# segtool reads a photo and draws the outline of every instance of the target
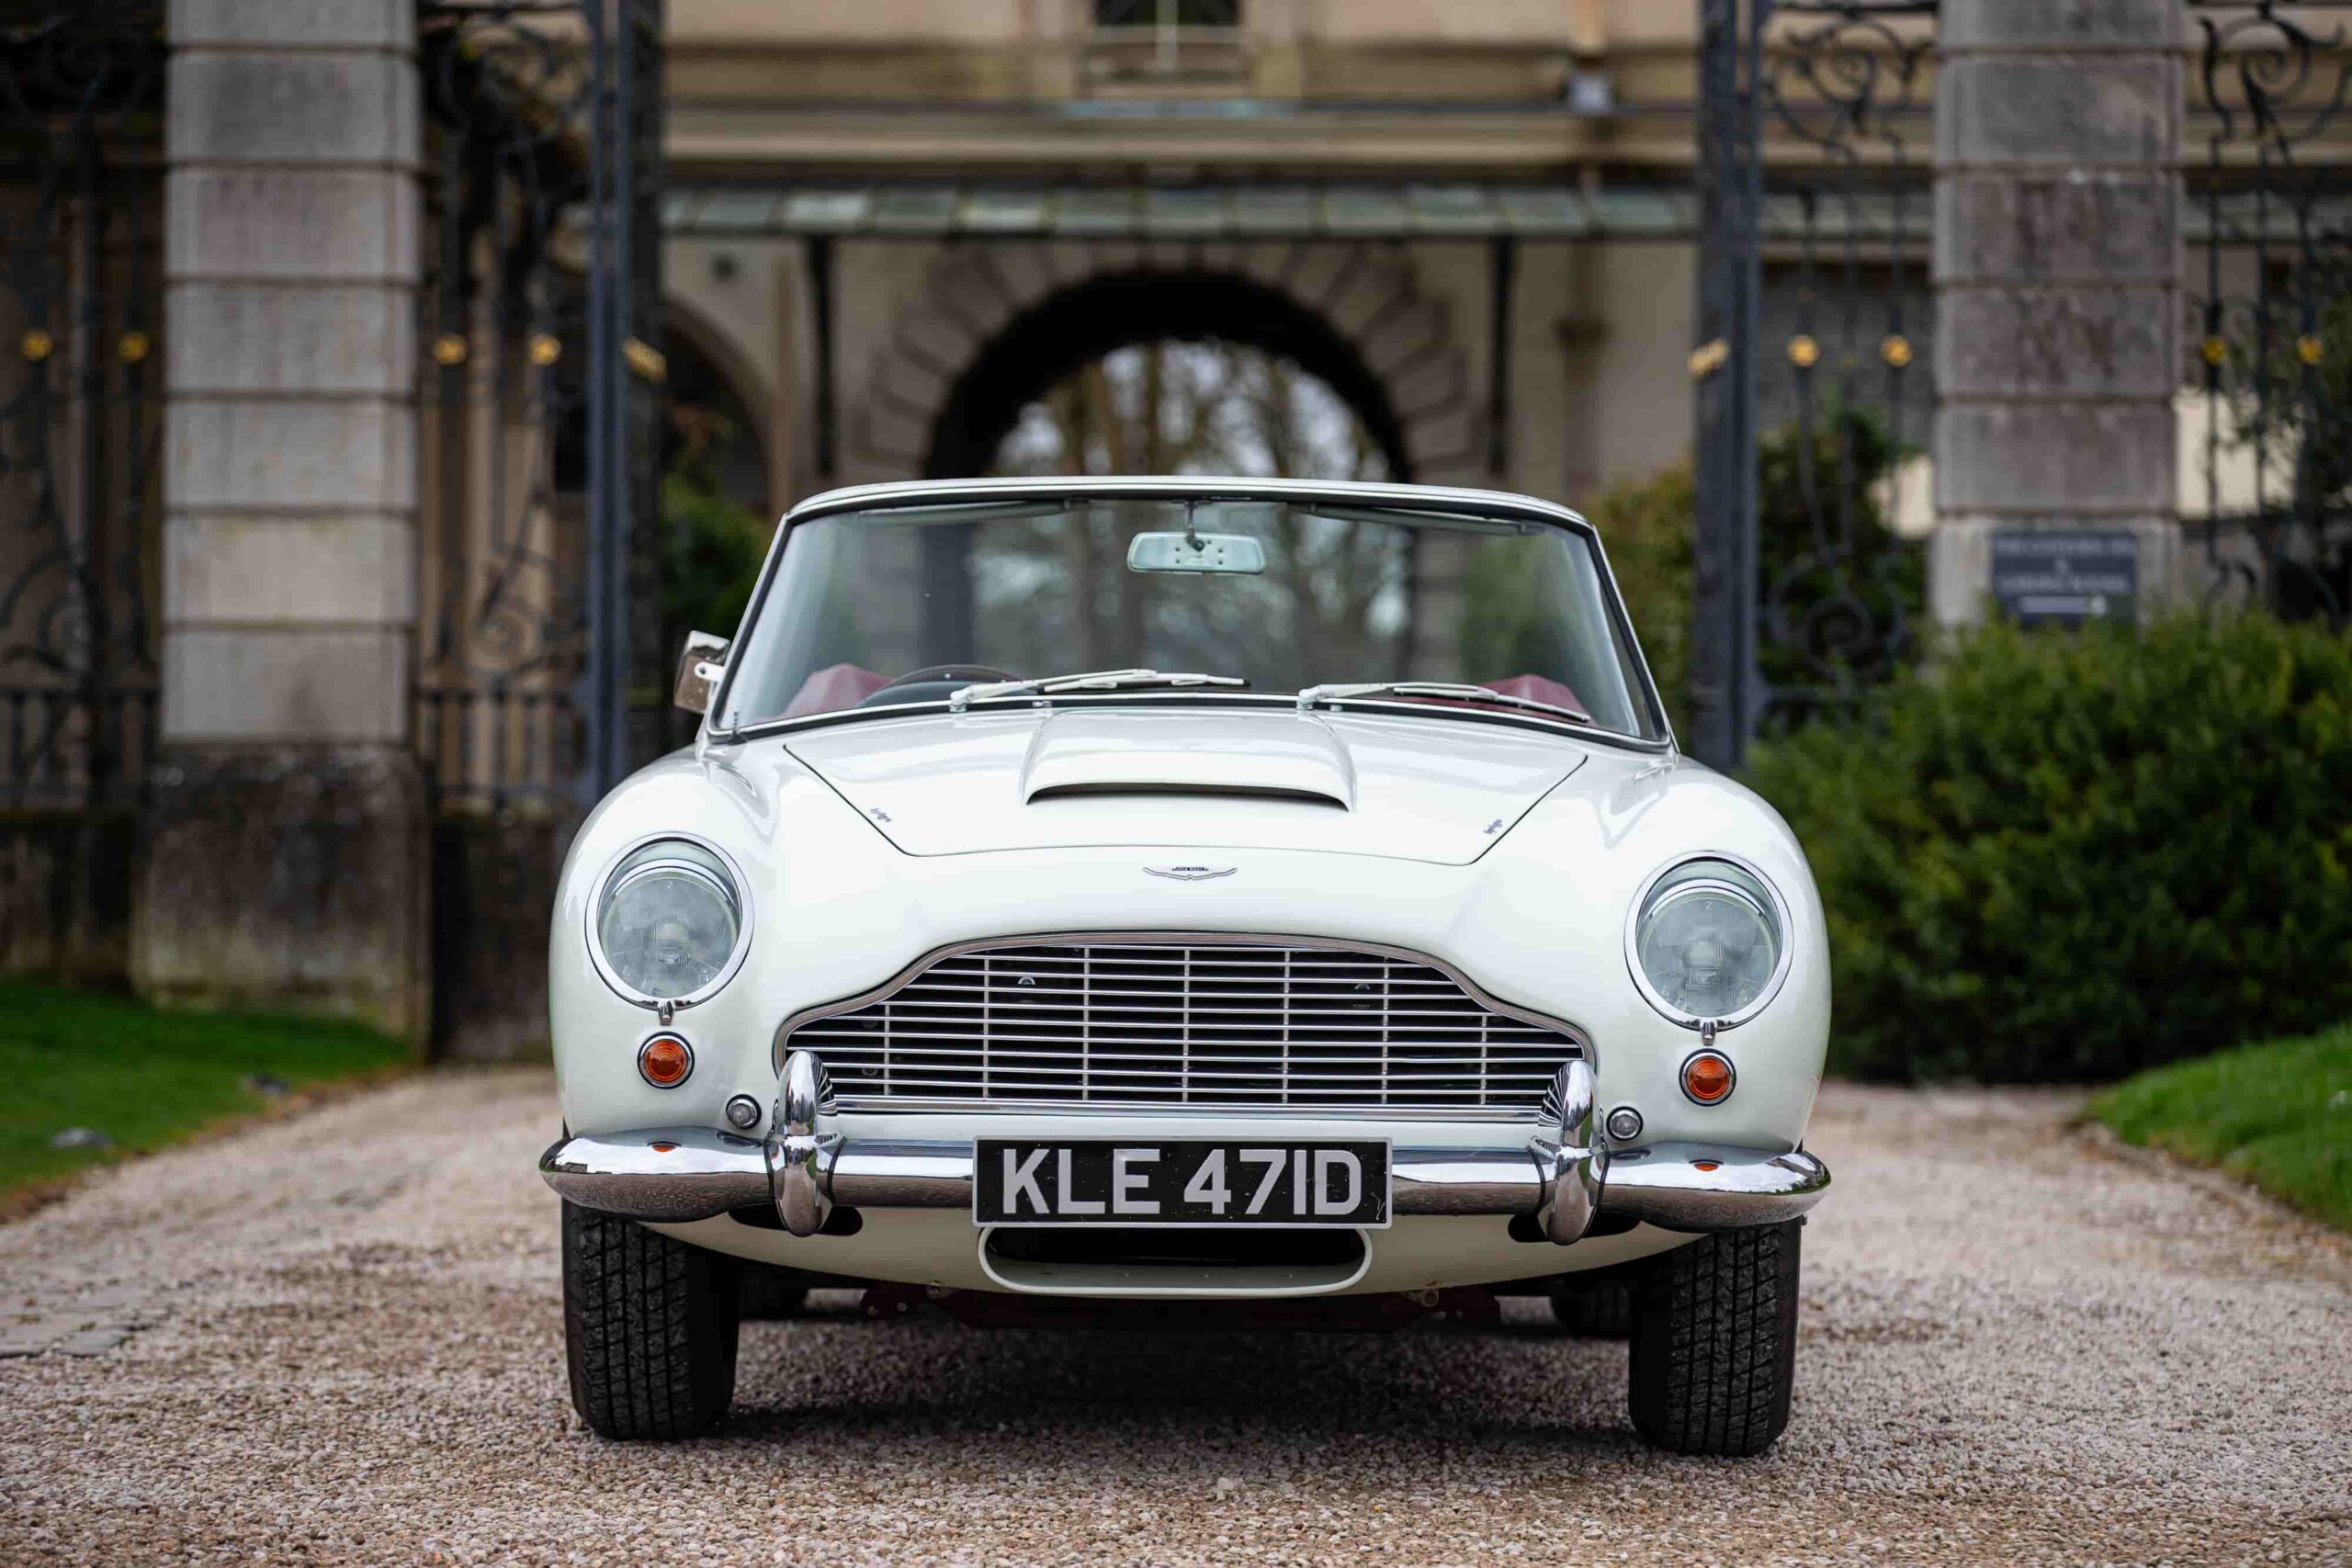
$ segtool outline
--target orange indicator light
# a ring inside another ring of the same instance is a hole
[[[1703,1050],[1693,1055],[1682,1065],[1681,1082],[1684,1092],[1694,1102],[1703,1105],[1715,1105],[1726,1099],[1735,1088],[1736,1076],[1731,1063],[1722,1054],[1710,1050]]]
[[[673,1089],[686,1080],[693,1069],[693,1053],[685,1041],[673,1034],[657,1034],[645,1042],[640,1048],[638,1060],[640,1074],[649,1084],[661,1089]]]

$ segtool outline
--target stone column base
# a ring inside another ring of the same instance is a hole
[[[132,982],[142,995],[171,1005],[279,1010],[357,1019],[424,1047],[429,1022],[428,905],[430,843],[423,783],[415,758],[405,747],[354,746],[185,746],[169,749],[159,767],[143,840],[131,944]]]

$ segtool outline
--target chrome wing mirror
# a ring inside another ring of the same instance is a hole
[[[690,631],[685,639],[676,674],[673,699],[676,707],[696,714],[707,714],[716,689],[724,671],[725,662],[730,646],[729,639],[704,631]]]

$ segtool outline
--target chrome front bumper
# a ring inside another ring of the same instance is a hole
[[[741,1208],[773,1206],[787,1232],[803,1236],[817,1235],[833,1207],[972,1209],[973,1152],[971,1140],[848,1141],[827,1125],[823,1067],[809,1052],[794,1052],[782,1077],[775,1133],[761,1140],[694,1126],[560,1139],[539,1160],[543,1179],[563,1198],[587,1208],[664,1223],[696,1222]],[[1564,1066],[1555,1090],[1562,1119],[1521,1145],[1472,1148],[1396,1144],[1391,1153],[1392,1212],[1403,1215],[1528,1215],[1557,1244],[1576,1242],[1601,1213],[1687,1233],[1735,1229],[1785,1221],[1809,1211],[1830,1185],[1828,1168],[1813,1155],[1683,1143],[1611,1150],[1600,1134],[1589,1066],[1580,1061]]]

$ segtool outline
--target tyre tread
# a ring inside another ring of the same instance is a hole
[[[1654,1443],[1679,1453],[1749,1456],[1768,1448],[1788,1424],[1792,1382],[1801,1245],[1799,1223],[1712,1234],[1664,1256],[1637,1284],[1629,1383],[1629,1407],[1636,1427]]]
[[[626,1219],[565,1203],[563,1214],[564,1296],[570,1382],[574,1407],[591,1428],[606,1437],[633,1439],[687,1438],[707,1429],[722,1416],[732,1395],[739,1323],[739,1268],[734,1260],[680,1242]]]

